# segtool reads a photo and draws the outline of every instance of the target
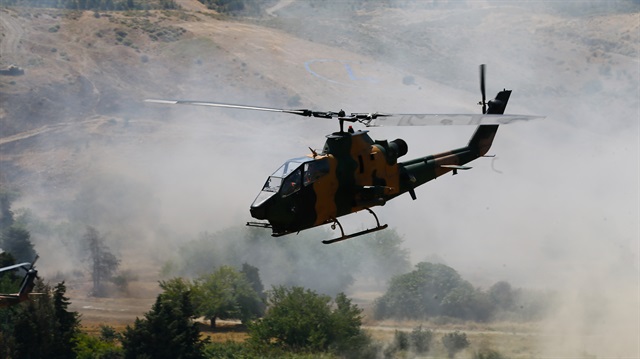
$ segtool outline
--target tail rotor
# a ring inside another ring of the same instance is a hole
[[[487,109],[486,95],[485,84],[485,72],[486,66],[485,64],[481,64],[479,68],[480,72],[480,88],[482,97],[482,101],[477,104],[482,105],[482,113],[486,115]]]

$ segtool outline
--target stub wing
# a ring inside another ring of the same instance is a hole
[[[472,167],[467,166],[453,165],[448,165],[444,164],[446,165],[440,165],[441,168],[445,168],[457,170],[468,170],[472,168]]]

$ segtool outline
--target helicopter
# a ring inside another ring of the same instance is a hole
[[[321,241],[329,244],[385,229],[388,225],[381,225],[377,216],[371,208],[385,205],[388,201],[405,193],[416,199],[415,188],[451,171],[455,176],[459,171],[472,169],[466,163],[481,157],[492,157],[486,155],[491,146],[499,125],[531,120],[544,117],[525,115],[504,115],[512,90],[500,90],[494,99],[486,102],[485,79],[485,64],[480,67],[480,81],[482,114],[428,114],[346,113],[342,110],[335,112],[314,111],[307,109],[284,109],[203,101],[146,99],[150,103],[190,105],[284,113],[302,116],[338,120],[340,131],[327,135],[323,149],[319,152],[310,148],[310,154],[288,160],[268,177],[263,187],[250,207],[250,215],[259,221],[246,222],[248,226],[272,229],[272,236],[277,237],[328,224],[334,230],[339,227],[340,237]],[[403,140],[373,140],[366,130],[355,130],[350,126],[344,131],[344,122],[359,123],[366,127],[389,126],[460,125],[478,125],[477,129],[465,147],[402,162],[398,162],[399,158],[407,154],[409,145]],[[337,218],[363,210],[367,211],[375,218],[375,227],[347,234]]]
[[[34,282],[37,277],[37,270],[33,267],[39,256],[36,256],[32,263],[26,262],[22,263],[0,268],[0,273],[17,269],[22,269],[26,272],[20,285],[18,292],[13,294],[0,294],[0,307],[6,307],[18,304],[29,299],[29,297],[34,287]]]

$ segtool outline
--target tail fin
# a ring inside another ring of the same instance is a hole
[[[504,114],[505,109],[506,107],[512,91],[504,89],[506,90],[501,91],[497,94],[495,99],[488,101],[488,108],[486,114]]]
[[[18,294],[20,301],[28,299],[28,296],[32,291],[34,287],[34,282],[37,277],[37,271],[34,267],[35,263],[39,257],[36,254],[36,258],[30,264],[30,269],[24,268],[27,272],[21,283],[20,288]]]
[[[483,156],[487,153],[491,146],[499,125],[479,125],[469,142],[468,146],[478,152],[479,156]],[[487,105],[488,105],[486,114],[503,114],[505,110],[512,91],[505,89],[497,94],[495,99],[490,100]]]
[[[30,269],[25,276],[22,282],[20,289],[18,293],[18,297],[22,300],[27,300],[28,296],[32,291],[35,285],[34,282],[37,276],[37,270],[33,269]]]

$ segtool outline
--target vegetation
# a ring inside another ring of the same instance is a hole
[[[334,301],[334,308],[332,309],[331,298],[301,287],[286,287],[280,286],[273,289],[268,295],[269,309],[262,319],[253,323],[249,329],[251,343],[259,347],[268,347],[275,346],[286,350],[320,352],[331,350],[338,352],[359,351],[367,346],[369,339],[361,329],[361,310],[355,305],[343,294],[338,294]]]
[[[237,268],[248,262],[260,269],[260,273],[268,285],[301,286],[332,296],[345,291],[356,279],[381,287],[394,275],[406,273],[410,268],[407,249],[402,248],[403,238],[393,230],[384,231],[364,237],[358,241],[348,241],[340,244],[341,251],[330,251],[317,238],[331,238],[332,233],[320,230],[308,231],[296,235],[273,240],[263,230],[244,227],[230,227],[217,233],[204,233],[197,239],[182,246],[175,261],[168,263],[162,272],[167,276],[176,276],[197,277],[209,272],[211,267],[230,266]]]
[[[192,359],[203,358],[204,343],[200,338],[200,333],[196,324],[191,320],[195,318],[195,313],[189,291],[183,291],[179,293],[173,293],[167,296],[159,294],[151,310],[145,314],[145,319],[136,319],[133,326],[127,326],[122,338],[122,344],[125,358],[153,358],[164,359],[175,358]]]
[[[123,358],[123,352],[121,347],[112,341],[106,340],[102,337],[98,338],[85,333],[79,333],[75,339],[75,354],[77,359],[118,359]]]
[[[506,357],[504,356],[499,352],[495,350],[487,348],[483,348],[479,350],[475,352],[474,351],[473,359],[506,359]]]
[[[101,236],[98,230],[93,227],[88,226],[82,240],[89,265],[89,270],[92,278],[93,284],[92,294],[99,297],[106,295],[105,281],[111,280],[121,261],[109,250],[105,243],[105,238]]]
[[[221,13],[237,14],[250,15],[255,15],[260,13],[260,1],[256,0],[199,0],[204,4],[210,9],[214,10]]]
[[[442,347],[434,348],[434,333],[419,326],[410,332],[396,331],[392,342],[385,346],[374,342],[362,329],[362,310],[341,292],[334,297],[300,286],[277,285],[265,294],[260,269],[245,262],[235,267],[223,264],[208,273],[202,273],[193,280],[179,277],[160,282],[162,290],[151,310],[120,333],[110,326],[101,326],[99,336],[92,336],[79,331],[79,315],[68,310],[65,282],[61,282],[52,289],[39,280],[34,291],[43,293],[34,300],[0,311],[0,357],[63,358],[179,358],[313,357],[378,358],[382,352],[386,357],[403,357],[446,352],[451,357],[470,345],[465,333],[455,332],[441,336]],[[490,308],[504,312],[522,307],[521,290],[514,290],[508,282],[498,282],[486,291],[474,288],[453,269],[441,264],[419,263],[414,271],[393,276],[388,292],[376,302],[376,314],[386,310],[387,315],[408,315],[410,309],[396,307],[411,304],[419,305],[412,309],[424,318],[436,315],[454,316],[461,312],[461,318],[481,318],[475,311]],[[366,253],[384,268],[401,273],[408,263],[406,250],[402,249],[402,239],[393,230],[366,242],[343,247],[341,261],[352,261]],[[104,238],[94,227],[87,227],[83,239],[94,282],[102,283],[112,276],[119,262],[104,243]],[[211,343],[202,340],[196,318],[204,316],[215,326],[215,319],[239,319],[246,324],[248,339],[244,342]],[[244,233],[246,241],[215,241],[234,262],[241,257],[233,253],[247,253],[245,246],[260,246],[250,232],[236,230],[225,232],[231,240]],[[308,264],[312,263],[313,255],[302,250],[311,243],[269,241],[273,255],[279,258],[306,258]],[[27,224],[41,226],[28,212],[14,222],[13,213],[7,208],[12,217],[3,233],[19,233],[25,247],[32,248],[29,232],[21,226]],[[12,291],[21,278],[12,272],[0,274],[0,292]],[[473,352],[476,358],[502,358],[499,352],[485,348]],[[377,271],[371,263],[362,262],[345,267],[356,270]],[[15,264],[13,253],[0,253],[0,266]],[[282,261],[294,271],[299,270],[292,262]],[[209,264],[222,262],[217,254]],[[99,273],[100,279],[94,278],[93,272]],[[192,262],[199,267],[204,263]]]
[[[4,261],[9,262],[14,259],[17,263],[28,262],[32,262],[35,258],[37,254],[31,241],[31,234],[26,230],[22,224],[16,222],[14,213],[11,208],[13,203],[18,197],[17,193],[9,191],[0,187],[0,248],[12,257],[0,261],[0,266],[6,266],[14,263],[7,264],[1,263]]]
[[[512,319],[519,317],[526,320],[541,317],[545,311],[544,303],[548,301],[548,297],[525,295],[519,290],[513,290],[508,282],[498,282],[487,291],[474,287],[460,276],[454,269],[443,264],[438,264],[423,262],[416,265],[416,269],[412,272],[394,277],[391,281],[387,292],[375,301],[374,315],[376,319],[394,318],[403,319],[425,319],[437,317],[446,317],[485,322],[498,316],[505,317],[510,313]],[[524,298],[535,298],[526,303]],[[513,311],[518,307],[517,316]]]
[[[210,320],[212,328],[215,328],[216,319],[239,319],[244,323],[261,316],[264,311],[264,304],[261,298],[261,293],[256,292],[247,278],[244,273],[240,272],[229,266],[223,266],[211,274],[202,276],[197,280],[193,286],[193,298],[196,308],[196,312],[201,315]],[[261,283],[257,275],[255,286],[260,287]]]
[[[383,351],[386,358],[401,356],[407,353],[412,353],[418,355],[425,355],[430,351],[433,339],[433,332],[430,330],[424,330],[421,325],[412,330],[410,333],[396,330],[394,333],[394,341]]]
[[[0,231],[3,231],[14,223],[14,214],[11,208],[13,202],[17,197],[17,193],[10,191],[0,187]]]
[[[5,358],[75,358],[75,339],[79,334],[79,314],[68,310],[69,300],[66,296],[66,287],[64,282],[58,284],[53,288],[41,281],[37,281],[34,291],[42,294],[34,297],[28,302],[0,310],[0,357]]]
[[[2,231],[0,235],[0,248],[7,252],[12,254],[13,258],[19,263],[26,262],[32,262],[36,256],[36,252],[31,241],[30,233],[24,228],[15,224]]]
[[[449,358],[454,358],[455,354],[464,349],[468,347],[470,344],[465,333],[461,333],[458,331],[453,332],[445,334],[442,338],[442,342],[447,351]]]

